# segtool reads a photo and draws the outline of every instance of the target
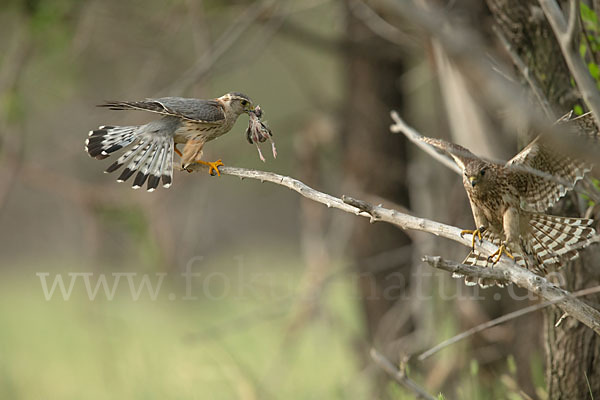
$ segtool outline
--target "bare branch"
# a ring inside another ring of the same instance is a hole
[[[537,294],[550,302],[554,303],[564,311],[592,329],[600,336],[600,312],[587,304],[574,297],[571,293],[556,286],[545,279],[524,268],[518,266],[514,263],[510,262],[501,262],[492,268],[480,268],[451,261],[445,260],[440,257],[434,257],[426,256],[422,259],[433,267],[447,271],[464,275],[484,278],[509,280],[517,285]],[[487,247],[488,242],[481,245]]]
[[[460,175],[462,175],[462,171],[451,158],[444,153],[442,153],[429,144],[423,141],[424,136],[419,133],[405,123],[396,111],[391,111],[391,116],[395,123],[390,126],[390,131],[396,133],[401,132],[410,140],[434,158]],[[573,183],[551,174],[523,164],[514,164],[508,165],[506,160],[493,159],[484,157],[479,157],[483,160],[500,165],[504,165],[505,168],[541,177],[550,182],[555,182],[569,188],[573,187]],[[468,157],[472,157],[471,152],[463,152],[459,150],[453,150],[454,154],[460,155]],[[571,189],[576,192],[586,194],[575,187]],[[571,139],[578,140],[577,136]]]
[[[236,176],[242,179],[247,178],[258,180],[262,182],[269,182],[286,187],[297,192],[304,197],[323,204],[330,208],[334,208],[360,216],[370,218],[372,222],[381,221],[395,225],[402,229],[406,229],[427,232],[456,241],[470,247],[472,243],[471,239],[460,236],[461,229],[434,221],[409,215],[398,211],[360,201],[363,206],[357,208],[357,200],[345,197],[346,201],[355,205],[348,204],[342,199],[316,190],[296,179],[270,172],[240,168],[223,166],[218,168],[222,175]],[[200,164],[195,164],[188,167],[190,170],[207,171],[207,167]],[[495,249],[490,242],[489,253],[493,253]]]
[[[522,316],[539,310],[554,304],[556,304],[557,300],[553,301],[547,301],[529,306],[478,325],[442,342],[428,350],[422,353],[418,356],[418,360],[422,361],[451,345],[463,340],[473,335],[474,334]],[[572,296],[577,297],[586,296],[600,292],[600,286],[595,286],[595,287],[584,289],[573,293]]]
[[[349,3],[350,7],[349,8],[356,18],[360,19],[373,33],[390,42],[400,46],[415,48],[417,47],[415,40],[404,32],[388,22],[378,14],[367,4],[362,0],[351,0]]]
[[[436,398],[429,394],[421,387],[412,380],[406,376],[406,374],[395,366],[386,358],[376,350],[373,347],[370,352],[370,355],[374,362],[397,382],[414,393],[418,398],[430,400],[436,400]]]
[[[577,25],[579,12],[579,8],[578,4],[579,0],[570,0],[569,3],[570,8],[569,9],[569,16],[566,33],[565,34],[565,42],[570,44],[573,43],[574,36]]]
[[[324,204],[330,208],[336,208],[356,215],[370,218],[371,222],[383,221],[404,229],[426,232],[453,240],[471,248],[472,242],[470,236],[461,237],[461,229],[434,221],[409,215],[401,212],[348,197],[338,198],[316,190],[296,179],[270,172],[225,166],[218,168],[221,174],[253,179],[263,182],[267,181],[279,185],[284,186],[311,200]],[[475,267],[444,260],[438,257],[428,257],[423,259],[437,268],[470,276],[506,280],[537,294],[549,301],[555,301],[561,309],[600,334],[600,313],[588,305],[575,298],[568,292],[550,283],[546,279],[518,266],[512,261],[504,257],[492,268],[487,269]],[[484,254],[490,255],[496,251],[496,246],[489,242],[483,241],[478,245],[479,250]],[[200,164],[194,164],[188,168],[198,171],[206,171],[207,167]]]
[[[592,112],[597,126],[600,126],[600,93],[596,87],[596,83],[589,73],[586,65],[579,55],[578,50],[573,47],[573,37],[577,19],[578,10],[577,0],[570,0],[570,9],[569,22],[567,23],[559,6],[555,0],[538,0],[554,32],[563,54],[565,60],[587,105]]]
[[[579,154],[593,160],[598,158],[598,149],[588,146],[573,145],[569,142],[581,142],[565,138],[562,126],[552,123],[540,110],[531,106],[530,102],[523,98],[521,87],[510,83],[493,71],[486,59],[485,55],[487,51],[483,44],[483,40],[480,34],[462,25],[452,24],[443,12],[438,8],[429,5],[426,11],[410,0],[401,1],[378,0],[388,13],[399,15],[419,26],[437,39],[447,53],[468,78],[474,92],[479,93],[489,109],[503,109],[514,120],[527,121],[536,132],[545,133],[552,139],[568,149],[576,149]],[[600,96],[595,89],[595,84],[587,71],[586,67],[575,52],[572,57],[579,61],[578,65],[582,68],[582,72],[588,79],[587,87],[579,88],[596,95],[599,100]],[[598,122],[598,115],[589,101],[588,105],[592,111],[596,126],[600,126]]]
[[[423,136],[405,123],[396,111],[391,111],[390,115],[394,122],[394,124],[390,126],[390,131],[394,133],[402,133],[411,141],[427,153],[458,174],[462,176],[462,171],[450,157],[437,151],[430,145],[426,143],[422,140]]]

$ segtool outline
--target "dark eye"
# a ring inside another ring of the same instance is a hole
[[[484,176],[486,171],[487,170],[483,169],[480,171],[480,175],[483,176]]]
[[[248,103],[248,101],[244,100],[241,101],[242,106],[246,106]]]

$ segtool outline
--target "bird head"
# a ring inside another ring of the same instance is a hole
[[[226,94],[219,99],[237,115],[244,113],[248,113],[254,109],[252,101],[249,97],[241,93],[237,92],[232,92]]]
[[[472,188],[480,188],[485,187],[494,171],[487,163],[477,160],[473,160],[472,162],[466,163],[464,170],[464,177],[463,179],[466,185],[470,186]]]

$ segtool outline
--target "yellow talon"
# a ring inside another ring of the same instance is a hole
[[[502,243],[495,253],[494,253],[488,257],[488,259],[496,257],[496,258],[497,259],[493,260],[493,264],[496,264],[500,259],[503,253],[509,257],[510,258],[514,260],[514,256],[508,251],[504,243]]]
[[[174,145],[174,152],[180,156],[178,157],[183,157],[183,154],[178,150],[177,145]]]
[[[220,172],[218,168],[219,166],[223,166],[224,165],[221,159],[218,160],[213,162],[208,162],[200,160],[195,161],[201,164],[208,165],[209,167],[209,174],[212,175],[214,170],[218,176],[220,176]]]
[[[482,240],[481,229],[479,228],[475,230],[463,230],[459,233],[461,238],[466,234],[471,234],[472,236],[472,248],[474,251],[475,247],[475,238],[477,237],[480,243]]]

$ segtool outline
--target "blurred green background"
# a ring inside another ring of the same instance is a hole
[[[94,107],[107,99],[132,100],[169,95],[210,98],[232,91],[244,92],[263,108],[279,149],[279,158],[262,164],[253,145],[247,144],[244,134],[247,118],[242,116],[231,132],[205,149],[205,159],[222,158],[227,165],[266,169],[285,174],[295,173],[294,141],[322,105],[335,109],[343,95],[340,57],[297,45],[277,31],[287,18],[333,38],[344,28],[339,5],[324,1],[265,3],[206,1],[5,1],[0,8],[0,65],[3,177],[1,184],[0,233],[0,398],[106,399],[111,398],[251,399],[266,398],[360,398],[365,395],[368,379],[358,379],[361,365],[351,347],[361,330],[352,283],[341,276],[321,300],[335,311],[335,319],[322,318],[295,336],[292,310],[302,284],[303,262],[299,243],[298,196],[274,186],[176,171],[172,188],[149,194],[115,182],[116,177],[101,173],[110,162],[90,159],[82,149],[88,131],[100,125],[146,123],[153,116],[140,113],[117,113]],[[115,297],[108,299],[102,287],[91,301],[80,274],[66,300],[58,286],[47,301],[38,273],[46,273],[49,288],[58,275],[68,288],[74,273],[89,273],[92,289],[104,273]],[[125,276],[115,285],[115,274],[129,272],[137,289],[145,275],[156,289],[160,274],[166,274],[155,298],[144,288],[134,300]],[[183,273],[188,262],[199,277],[191,278],[193,298],[188,298]]]
[[[112,161],[94,161],[82,150],[88,131],[102,125],[131,125],[150,121],[152,114],[112,111],[94,107],[106,100],[131,100],[167,96],[213,98],[233,90],[245,93],[262,107],[280,153],[275,161],[265,146],[266,164],[244,137],[248,117],[242,116],[230,133],[207,145],[204,159],[222,159],[226,165],[266,170],[294,176],[328,193],[385,196],[407,208],[412,201],[415,213],[436,211],[426,216],[469,227],[471,216],[458,178],[443,170],[427,167],[417,150],[408,165],[408,149],[389,134],[389,108],[402,106],[406,114],[431,132],[443,125],[436,85],[419,49],[382,46],[349,21],[368,15],[352,1],[87,0],[3,0],[0,9],[0,399],[323,399],[412,398],[411,394],[387,380],[367,356],[373,343],[391,343],[390,358],[424,349],[471,325],[506,311],[433,296],[416,297],[392,267],[401,262],[428,295],[442,288],[450,298],[463,289],[462,284],[419,264],[420,252],[409,253],[410,241],[397,230],[375,227],[351,215],[309,204],[285,188],[231,177],[176,171],[172,188],[149,193],[115,182],[116,176],[101,173]],[[488,340],[508,347],[515,333],[506,327],[474,343],[456,345],[411,374],[434,392],[453,390],[459,398],[497,398],[507,396],[516,374],[515,361],[491,346]],[[382,271],[400,300],[387,301],[384,312],[374,308],[364,278]],[[544,385],[539,351],[532,347],[533,361],[518,366],[534,376],[535,387]],[[439,184],[406,192],[408,170],[416,168],[419,177],[439,180]],[[438,240],[428,248],[460,258],[465,249]],[[448,194],[447,208],[432,208],[427,201],[431,192]],[[410,101],[398,102],[394,96],[403,91],[411,95]],[[372,139],[387,152],[368,152]],[[359,251],[357,243],[376,242],[369,251]],[[379,188],[402,189],[400,196]],[[363,74],[363,58],[372,65]],[[363,110],[380,108],[378,116]],[[360,121],[378,128],[363,129]],[[464,353],[473,346],[482,352]],[[366,36],[360,47],[352,43]],[[353,77],[368,77],[360,84]],[[480,363],[493,367],[480,371]],[[409,238],[423,244],[423,237]]]

